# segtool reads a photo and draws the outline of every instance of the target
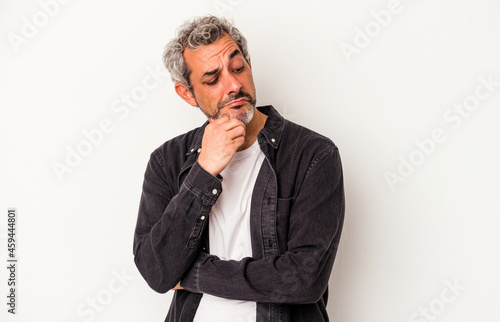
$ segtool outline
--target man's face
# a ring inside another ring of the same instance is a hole
[[[256,102],[255,95],[255,88],[250,64],[244,58],[239,47],[229,34],[225,34],[219,40],[209,45],[203,46],[193,51],[187,49],[183,52],[186,63],[191,71],[190,78],[192,86],[192,101],[187,102],[200,108],[210,121],[224,115],[239,119],[246,125],[251,121]]]

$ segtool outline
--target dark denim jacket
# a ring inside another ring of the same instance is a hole
[[[153,152],[146,170],[134,240],[135,262],[140,272],[151,288],[160,293],[167,292],[180,281],[184,290],[175,292],[166,321],[192,321],[202,295],[206,293],[225,298],[257,302],[257,321],[328,321],[326,306],[328,294],[327,287],[339,241],[344,217],[344,198],[342,168],[338,150],[332,141],[314,132],[286,120],[271,106],[258,107],[268,118],[258,137],[258,142],[266,157],[258,176],[251,200],[251,223],[252,257],[238,261],[224,260],[208,253],[208,217],[212,206],[222,192],[220,176],[213,177],[196,163],[206,124],[165,143]]]

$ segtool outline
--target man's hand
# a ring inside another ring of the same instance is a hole
[[[230,119],[228,116],[224,115],[219,118],[210,122],[206,127],[202,141],[202,148],[198,160],[199,165],[208,172],[214,176],[215,176],[222,172],[229,163],[235,154],[237,150],[245,141],[245,125],[239,120],[234,118]]]
[[[183,290],[183,289],[180,285],[180,280],[175,287],[171,289],[174,290]]]

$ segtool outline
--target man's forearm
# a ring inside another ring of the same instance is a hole
[[[297,304],[316,303],[323,294],[327,286],[337,246],[332,245],[331,253],[326,252],[322,254],[317,252],[308,254],[288,252],[285,254],[259,260],[251,258],[245,258],[240,261],[221,260],[212,255],[201,253],[189,271],[181,281],[180,286],[189,291],[200,293],[207,293],[212,295],[230,299],[247,301]]]

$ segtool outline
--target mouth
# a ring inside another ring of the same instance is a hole
[[[245,103],[249,101],[245,98],[241,98],[241,99],[236,100],[229,103],[224,106],[226,108],[238,108],[240,107]]]

